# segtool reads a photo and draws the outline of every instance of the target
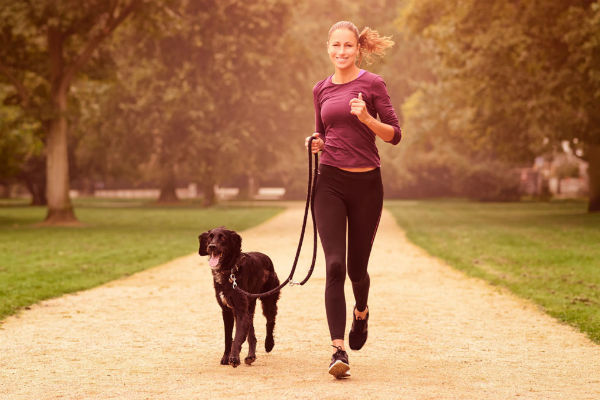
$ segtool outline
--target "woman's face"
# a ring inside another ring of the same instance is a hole
[[[355,35],[352,31],[342,28],[332,32],[329,38],[328,45],[328,53],[331,61],[337,69],[345,69],[354,66],[358,55],[359,54],[357,40]]]

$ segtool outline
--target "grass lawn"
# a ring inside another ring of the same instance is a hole
[[[482,203],[449,200],[445,201],[386,201],[386,206],[405,230],[409,239],[429,252],[468,274],[486,279],[493,284],[507,287],[516,294],[534,301],[551,315],[574,326],[587,333],[592,340],[600,344],[600,214],[586,214],[586,204],[582,202],[518,203]]]
[[[218,207],[203,209],[191,204],[175,207],[158,207],[148,203],[125,201],[85,200],[76,203],[76,216],[87,226],[80,228],[40,228],[32,225],[43,220],[46,212],[45,208],[24,206],[18,202],[6,202],[0,205],[0,320],[21,308],[45,299],[89,288],[197,251],[199,234],[213,227],[223,225],[235,230],[244,230],[268,219],[282,209],[277,207]]]

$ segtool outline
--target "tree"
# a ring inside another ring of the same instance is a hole
[[[0,75],[5,83],[13,84],[15,93],[10,97],[24,110],[40,120],[45,131],[45,138],[48,211],[45,224],[70,224],[77,223],[69,196],[68,131],[69,96],[71,86],[78,75],[89,71],[84,69],[102,58],[98,51],[100,46],[127,17],[142,6],[142,0],[86,0],[83,5],[81,1],[67,0],[59,2],[43,1],[11,1],[3,0],[0,15],[2,40],[5,44],[0,52]]]
[[[128,111],[121,114],[124,119],[136,119],[136,132],[127,134],[151,136],[153,141],[146,166],[161,188],[161,200],[176,201],[174,188],[177,181],[198,181],[206,204],[211,205],[215,200],[213,189],[216,184],[240,175],[252,176],[283,159],[279,153],[293,133],[300,129],[294,123],[294,106],[300,95],[298,88],[305,68],[296,51],[298,45],[290,41],[286,32],[290,19],[290,2],[259,0],[252,3],[207,0],[202,2],[182,1],[171,6],[159,28],[160,35],[139,36],[134,30],[120,30],[118,44],[129,49],[133,57],[118,57],[118,79],[131,101],[121,106]]]
[[[600,178],[595,171],[600,171],[600,127],[597,110],[600,93],[598,80],[600,43],[598,36],[600,29],[600,3],[596,1],[584,1],[574,2],[565,0],[548,3],[517,1],[513,2],[495,1],[486,2],[466,1],[408,1],[400,20],[401,26],[429,43],[434,48],[436,83],[435,94],[448,100],[449,109],[438,109],[438,119],[445,118],[451,129],[440,133],[448,136],[475,159],[503,162],[508,166],[521,164],[567,140],[581,149],[590,166],[590,212],[600,208]],[[423,90],[423,107],[427,107],[432,91]]]
[[[69,148],[73,150],[70,166],[72,184],[85,193],[92,195],[97,185],[106,185],[110,187],[126,185],[135,187],[148,184],[149,180],[144,168],[151,158],[152,152],[153,136],[148,134],[152,129],[151,125],[146,125],[144,115],[131,106],[138,100],[127,91],[123,83],[116,79],[110,82],[100,82],[81,78],[73,87],[73,92],[76,96],[77,103],[75,108],[77,112],[71,113],[71,126]],[[143,92],[137,96],[144,96]],[[113,66],[116,72],[117,67]]]

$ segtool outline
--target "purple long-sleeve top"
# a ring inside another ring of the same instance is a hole
[[[401,138],[401,130],[398,123],[398,119],[390,100],[385,83],[381,77],[368,71],[361,70],[359,76],[352,81],[342,84],[334,84],[331,80],[331,76],[317,83],[313,88],[314,104],[316,116],[316,129],[325,143],[321,158],[321,163],[340,168],[355,168],[380,167],[380,158],[375,142],[375,133],[359,120],[355,115],[351,114],[350,100],[358,97],[358,92],[362,93],[362,98],[370,115],[376,118],[379,116],[380,121],[394,127],[394,136],[388,143],[395,145],[399,143]]]

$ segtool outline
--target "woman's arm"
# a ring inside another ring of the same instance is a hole
[[[315,132],[311,136],[307,137],[303,145],[308,148],[308,143],[311,137],[316,139],[312,141],[311,152],[314,154],[322,151],[325,146],[325,127],[321,118],[321,106],[319,103],[319,91],[321,84],[325,81],[321,81],[313,87],[313,100],[315,108]]]
[[[394,139],[395,131],[394,126],[381,122],[369,114],[367,110],[366,104],[362,98],[362,93],[359,93],[357,98],[351,99],[350,103],[351,109],[350,113],[356,115],[359,120],[384,141],[389,142]]]
[[[308,147],[308,144],[311,137],[315,137],[315,140],[312,141],[311,152],[314,154],[318,152],[323,150],[324,146],[324,133],[322,139],[321,135],[325,130],[324,125],[321,118],[321,114],[320,105],[318,99],[318,93],[320,86],[322,82],[317,83],[313,89],[313,97],[315,113],[315,131],[312,136],[307,137],[305,140],[305,147]]]
[[[351,113],[357,116],[359,120],[378,136],[385,141],[394,145],[399,143],[401,138],[401,130],[399,126],[398,119],[389,97],[384,81],[379,77],[373,81],[371,94],[373,105],[381,121],[370,115],[362,98],[362,94],[350,101],[351,109]]]
[[[391,142],[394,138],[395,134],[395,130],[393,126],[382,122],[373,117],[369,113],[369,118],[366,122],[362,121],[366,126],[378,136],[386,142]]]
[[[324,134],[325,130],[323,122],[321,116],[321,109],[318,96],[319,90],[322,82],[318,82],[313,89],[313,98],[315,114],[315,132],[319,133]]]

